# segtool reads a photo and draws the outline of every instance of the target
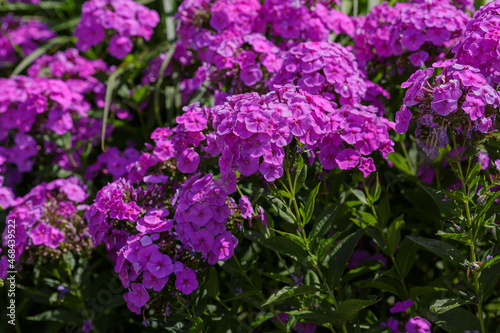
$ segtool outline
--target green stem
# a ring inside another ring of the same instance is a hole
[[[483,315],[482,306],[482,295],[480,289],[479,278],[479,274],[480,273],[475,270],[473,272],[475,287],[475,293],[477,300],[477,305],[479,320],[480,321],[481,333],[485,333],[487,332],[485,326]],[[473,262],[476,262],[477,258],[476,258],[474,241],[472,242],[470,246],[471,250],[471,258]]]

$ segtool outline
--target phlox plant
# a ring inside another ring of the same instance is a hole
[[[0,332],[299,332],[385,333],[460,332],[499,333],[500,321],[500,261],[497,213],[500,202],[500,141],[498,135],[500,100],[500,1],[442,0],[374,1],[362,0],[168,0],[160,1],[104,0],[73,1],[6,1],[0,4],[0,222],[2,233],[0,252]]]

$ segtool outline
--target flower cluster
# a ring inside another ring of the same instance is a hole
[[[284,57],[284,62],[280,70],[273,76],[271,84],[295,84],[301,89],[311,94],[319,94],[328,99],[337,102],[341,105],[355,105],[360,104],[362,100],[375,100],[375,95],[382,94],[388,99],[389,95],[383,89],[365,78],[364,74],[359,69],[355,56],[340,44],[331,42],[305,42],[291,48]]]
[[[460,41],[453,49],[458,64],[469,65],[479,69],[482,74],[492,86],[497,87],[500,81],[500,2],[494,1],[482,7],[477,11],[469,22],[463,36]]]
[[[231,96],[223,106],[216,106],[213,110],[213,126],[216,131],[215,140],[220,151],[219,165],[223,178],[231,185],[236,176],[234,172],[238,170],[243,176],[249,176],[257,172],[261,173],[267,181],[271,182],[281,177],[283,173],[283,165],[288,147],[294,139],[301,149],[308,151],[313,161],[316,154],[324,169],[340,168],[345,170],[357,167],[367,176],[371,172],[376,170],[371,157],[364,157],[379,149],[384,157],[391,151],[393,143],[387,132],[395,125],[384,118],[377,116],[375,107],[358,105],[354,106],[347,105],[336,109],[334,104],[319,96],[296,90],[294,86],[277,86],[276,91],[260,96],[255,93]],[[229,187],[231,192],[236,191],[235,184]]]
[[[447,1],[429,0],[410,3],[397,3],[395,7],[391,7],[384,3],[375,7],[372,12],[359,22],[355,38],[357,54],[362,65],[376,57],[383,63],[385,58],[396,56],[398,69],[402,71],[410,65],[416,67],[443,59],[448,49],[454,46],[465,29],[466,25],[470,18],[469,14],[458,9]],[[376,56],[372,50],[375,49]]]
[[[10,15],[0,18],[0,28],[2,32],[0,35],[0,68],[4,68],[6,66],[16,62],[20,59],[30,54],[43,43],[55,37],[56,35],[46,24],[32,19],[26,20]]]
[[[51,137],[63,135],[73,130],[78,118],[86,118],[90,105],[80,93],[74,91],[64,82],[58,79],[34,78],[22,76],[16,76],[9,79],[0,78],[0,88],[3,92],[0,98],[0,166],[7,163],[16,165],[16,169],[20,172],[31,172],[34,162],[33,157],[39,153],[39,145],[44,140],[41,134],[45,134]],[[51,140],[53,145],[55,140]]]
[[[175,289],[185,294],[190,294],[198,287],[197,270],[203,270],[202,260],[211,264],[231,258],[238,241],[227,228],[232,209],[236,208],[235,202],[228,198],[228,193],[220,179],[216,181],[210,173],[204,176],[197,174],[181,183],[166,175],[171,169],[167,164],[162,162],[145,152],[141,157],[149,156],[154,162],[150,163],[148,175],[137,185],[122,178],[106,186],[99,191],[95,201],[87,212],[86,217],[89,223],[89,229],[95,244],[105,243],[115,262],[115,270],[119,275],[123,285],[129,290],[124,296],[130,311],[140,314],[140,309],[149,302],[151,293]],[[153,308],[165,309],[166,301],[156,297],[146,306]],[[172,273],[176,276],[175,283],[167,284]],[[130,165],[129,170],[138,167],[141,162],[140,158],[136,165]],[[165,291],[159,295],[169,295]]]
[[[78,39],[76,46],[80,51],[85,51],[110,37],[108,49],[109,54],[116,58],[121,59],[131,52],[133,48],[133,41],[141,37],[148,41],[153,34],[153,30],[160,21],[158,13],[132,0],[91,0],[83,3],[81,20],[74,32],[74,36]]]
[[[229,94],[249,91],[251,86],[253,90],[263,89],[269,73],[275,72],[281,65],[282,61],[279,56],[280,50],[261,33],[259,17],[261,6],[260,1],[224,0],[213,1],[201,0],[183,1],[177,14],[179,21],[177,29],[180,39],[174,56],[182,65],[187,65],[196,60],[200,61],[193,77],[185,79],[182,83],[181,87],[185,99],[201,87],[205,81],[209,81],[212,90],[221,90],[223,85]]]
[[[498,93],[487,81],[477,68],[459,64],[454,60],[447,61],[434,64],[438,68],[442,68],[442,73],[433,77],[434,69],[419,70],[411,76],[409,80],[402,85],[403,89],[408,87],[401,110],[396,115],[396,131],[403,133],[407,131],[412,114],[409,107],[414,106],[418,107],[416,136],[420,145],[430,158],[438,157],[439,152],[438,148],[445,148],[450,142],[448,131],[454,131],[454,135],[459,134],[474,140],[476,135],[490,131],[493,127],[495,116],[495,110],[499,105],[500,101]],[[433,80],[429,83],[431,76]]]
[[[354,26],[351,18],[340,11],[331,8],[333,2],[340,6],[340,0],[330,1],[317,1],[295,0],[291,1],[275,0],[268,0],[263,4],[262,13],[263,21],[271,27],[270,32],[272,35],[280,37],[290,41],[296,39],[303,41],[328,41],[331,32],[338,34],[345,34],[352,36],[354,32]]]
[[[74,91],[83,95],[94,92],[97,106],[102,108],[105,105],[104,98],[106,88],[104,83],[99,81],[95,76],[101,73],[109,73],[110,70],[107,64],[101,59],[94,60],[90,60],[80,56],[77,49],[71,48],[64,51],[60,51],[53,55],[49,55],[45,54],[34,61],[27,71],[29,76],[34,77],[44,77],[64,80],[68,86]]]
[[[23,197],[15,199],[12,203],[12,208],[6,219],[15,221],[15,234],[8,233],[8,227],[4,231],[2,237],[2,246],[14,249],[16,261],[20,261],[22,253],[29,249],[32,257],[35,253],[47,257],[56,257],[66,250],[86,251],[89,243],[87,228],[79,212],[86,209],[86,205],[81,205],[88,196],[86,187],[75,178],[71,177],[67,179],[58,179],[48,183],[43,183],[34,187],[30,192]],[[5,278],[7,267],[2,257],[0,267],[0,278]],[[12,241],[11,235],[15,235],[15,242]]]

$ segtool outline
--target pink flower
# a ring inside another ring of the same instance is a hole
[[[414,304],[414,302],[410,299],[408,299],[408,300],[400,302],[397,302],[394,306],[390,308],[390,312],[393,313],[404,312]]]
[[[192,269],[184,267],[184,268],[176,272],[175,271],[176,276],[176,280],[175,285],[177,289],[187,295],[191,294],[194,290],[198,288],[198,281],[197,281],[195,272]]]
[[[133,44],[131,40],[127,37],[116,35],[115,35],[111,38],[109,46],[109,54],[118,59],[122,59],[123,58],[131,52],[133,48]]]
[[[425,319],[418,316],[411,318],[410,319],[407,323],[406,322],[405,329],[407,333],[430,333],[431,331],[431,324]]]
[[[178,170],[184,173],[192,173],[196,171],[198,167],[200,160],[200,156],[194,150],[194,148],[189,148],[184,150],[183,150],[179,158],[177,166]]]
[[[356,167],[359,161],[361,154],[357,151],[354,150],[350,148],[349,148],[342,150],[337,156],[335,160],[337,163],[340,169],[346,170],[349,169]]]
[[[129,302],[139,308],[143,306],[148,302],[150,298],[148,293],[145,289],[143,285],[139,283],[132,283],[131,286],[131,291],[127,292],[124,296],[127,296]]]

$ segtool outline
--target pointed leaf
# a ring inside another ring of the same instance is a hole
[[[311,286],[287,286],[272,294],[268,299],[262,306],[264,306],[286,299],[306,294],[314,293],[320,291],[316,288]]]
[[[349,300],[342,301],[339,306],[338,311],[339,316],[341,321],[344,323],[351,321],[357,316],[358,312],[365,308],[378,302],[380,299],[373,300],[351,299],[347,299]]]
[[[463,266],[465,261],[465,257],[461,254],[459,250],[453,246],[447,243],[437,240],[424,238],[420,238],[409,236],[406,237],[416,243],[445,260],[454,264],[461,266]]]

